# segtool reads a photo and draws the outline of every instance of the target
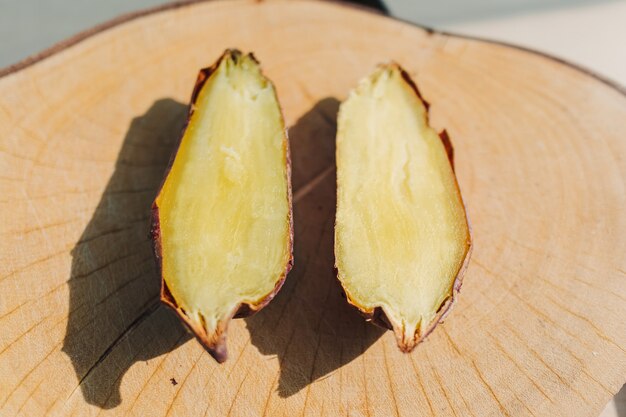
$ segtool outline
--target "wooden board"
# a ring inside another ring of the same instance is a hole
[[[359,9],[326,2],[203,2],[169,8],[122,21],[28,65],[12,69],[0,79],[0,235],[0,415],[255,416],[394,416],[595,416],[626,380],[626,93],[582,71],[538,54],[492,43],[435,33]],[[198,69],[213,62],[226,46],[254,51],[275,83],[291,130],[296,243],[295,266],[278,298],[257,316],[230,324],[229,361],[219,366],[184,330],[174,315],[157,301],[159,285],[147,237],[149,208],[184,118],[185,108]],[[473,227],[474,251],[459,302],[445,323],[410,355],[399,353],[392,334],[365,323],[343,300],[333,270],[332,236],[335,200],[334,147],[335,117],[339,101],[377,62],[395,59],[413,73],[431,106],[432,124],[448,130],[456,149],[456,168]]]

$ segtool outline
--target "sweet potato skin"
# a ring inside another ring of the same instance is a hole
[[[385,312],[382,307],[376,307],[372,309],[368,309],[358,304],[350,295],[346,288],[342,286],[348,302],[357,309],[366,320],[383,328],[393,330],[400,350],[406,353],[410,352],[430,334],[431,334],[438,324],[442,322],[450,311],[456,300],[461,288],[465,271],[468,267],[473,246],[471,228],[467,214],[467,209],[463,201],[457,179],[455,174],[454,181],[456,190],[463,204],[468,227],[467,247],[463,262],[457,274],[453,283],[451,295],[442,303],[437,312],[436,315],[427,328],[423,329],[410,340],[405,340],[403,336],[404,332],[400,323],[394,323]],[[426,120],[428,123],[430,104],[424,99],[417,86],[408,73],[396,62],[391,62],[390,67],[399,69],[403,79],[417,96],[424,106],[426,110]],[[438,134],[446,151],[450,165],[454,174],[454,150],[447,131],[444,129]]]
[[[152,205],[151,216],[150,237],[157,268],[161,281],[160,301],[173,309],[188,329],[199,341],[218,363],[223,363],[228,357],[226,345],[227,326],[231,319],[251,316],[267,305],[280,290],[288,274],[293,266],[293,242],[294,238],[291,175],[291,161],[288,136],[285,127],[284,117],[281,110],[281,122],[284,134],[285,144],[289,228],[288,235],[288,245],[289,257],[284,270],[273,289],[255,304],[242,303],[235,307],[227,318],[219,322],[215,334],[207,334],[206,330],[192,321],[187,315],[184,309],[179,305],[172,295],[165,280],[162,267],[162,251],[159,209],[156,197]],[[227,49],[213,65],[200,70],[191,96],[187,118],[164,174],[157,196],[161,193],[164,183],[171,169],[182,140],[195,109],[196,100],[202,88],[210,77],[218,68],[222,60],[232,55],[236,57],[242,54],[238,49]],[[258,63],[253,54],[249,54]]]

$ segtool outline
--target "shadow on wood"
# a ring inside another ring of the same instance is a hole
[[[113,408],[121,403],[119,388],[124,374],[136,362],[149,360],[172,350],[190,337],[171,311],[160,304],[159,297],[160,284],[148,237],[150,207],[161,181],[174,146],[178,139],[186,117],[187,106],[170,99],[162,99],[155,102],[145,114],[133,120],[123,142],[114,171],[91,219],[72,252],[72,267],[69,282],[69,316],[63,350],[69,357],[80,382],[79,386],[86,401],[103,408]]]
[[[320,101],[289,130],[292,160],[292,179],[294,194],[295,259],[294,268],[288,276],[284,286],[275,299],[264,310],[246,320],[252,343],[263,355],[277,355],[280,363],[280,376],[276,382],[279,395],[284,398],[293,395],[311,383],[335,371],[359,356],[383,334],[384,330],[367,323],[346,301],[334,271],[334,226],[336,201],[335,148],[336,119],[339,103],[335,98],[327,98]]]
[[[626,417],[626,383],[618,393],[614,396],[613,401],[615,404],[615,406],[617,417]]]

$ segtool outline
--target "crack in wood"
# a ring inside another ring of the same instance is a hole
[[[509,413],[495,393],[493,389],[487,382],[485,378],[480,371],[474,360],[470,361],[477,375],[482,383],[487,389],[491,395],[497,403],[499,408],[506,417],[511,417],[510,413]]]
[[[119,343],[152,314],[157,311],[161,304],[159,300],[155,300],[123,330],[103,352],[96,361],[92,364],[71,393],[69,397],[76,391],[89,376],[107,357]]]
[[[394,409],[396,417],[400,417],[400,414],[394,388],[390,370],[389,371],[388,361],[385,344],[384,340],[381,344],[382,348],[384,364],[385,369],[389,386],[391,393],[391,397],[393,401]]]

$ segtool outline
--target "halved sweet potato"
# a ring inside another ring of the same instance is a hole
[[[339,279],[350,302],[376,323],[393,329],[400,349],[409,352],[430,333],[450,307],[460,287],[464,266],[469,257],[471,238],[465,210],[452,165],[452,148],[444,131],[440,137],[428,124],[428,106],[407,73],[397,63],[380,66],[372,75],[363,80],[340,107],[337,138],[337,208],[335,238],[335,253]]]
[[[293,237],[289,151],[284,122],[273,85],[261,72],[259,64],[251,54],[243,55],[238,50],[227,50],[213,66],[200,71],[192,97],[187,125],[162,187],[153,205],[152,234],[155,253],[162,275],[162,301],[172,307],[217,361],[222,363],[227,357],[225,340],[227,325],[232,317],[250,315],[265,306],[279,290],[292,264]]]

